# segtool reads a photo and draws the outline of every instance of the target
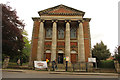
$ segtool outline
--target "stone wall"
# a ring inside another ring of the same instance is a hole
[[[119,65],[118,61],[114,61],[115,67],[117,73],[120,73],[120,63]]]
[[[3,64],[4,65],[1,67],[6,68],[8,67],[9,59],[10,59],[8,55],[7,57],[5,57]]]

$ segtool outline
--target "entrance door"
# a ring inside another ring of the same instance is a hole
[[[63,64],[63,53],[58,53],[58,64]]]
[[[72,63],[76,63],[77,61],[77,54],[71,54],[71,61]]]
[[[50,62],[51,60],[51,53],[45,53],[46,57],[46,60],[47,58]]]

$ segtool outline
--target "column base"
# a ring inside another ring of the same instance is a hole
[[[34,61],[30,61],[28,65],[28,67],[34,67]]]

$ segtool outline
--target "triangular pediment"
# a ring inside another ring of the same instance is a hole
[[[64,5],[59,5],[57,6],[43,10],[38,12],[40,16],[43,15],[77,15],[84,16],[85,12],[72,8]]]
[[[74,11],[63,8],[59,8],[54,10],[53,10],[48,13],[77,13]]]

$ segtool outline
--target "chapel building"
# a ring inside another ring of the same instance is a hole
[[[64,56],[65,57],[69,57],[69,63],[86,62],[88,62],[88,58],[92,57],[91,52],[91,45],[90,28],[89,23],[91,19],[89,18],[83,18],[85,14],[85,12],[79,10],[63,5],[59,5],[57,6],[40,11],[38,13],[40,17],[34,17],[32,18],[34,23],[33,27],[32,40],[31,47],[30,64],[33,65],[33,61],[39,60],[37,61],[43,61],[47,59],[51,62],[56,60],[57,62],[57,64],[65,64]]]

